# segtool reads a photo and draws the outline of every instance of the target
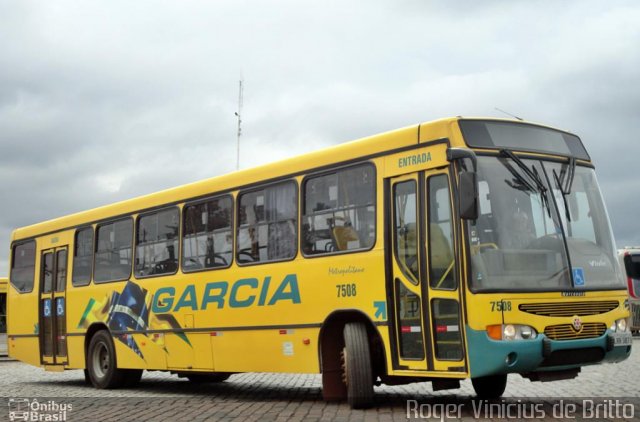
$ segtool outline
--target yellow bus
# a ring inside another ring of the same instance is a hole
[[[611,229],[589,156],[579,138],[571,133],[523,121],[456,117],[425,123],[365,138],[268,165],[240,171],[15,230],[12,235],[8,325],[10,353],[16,359],[54,371],[83,368],[88,381],[97,388],[131,386],[139,380],[143,369],[171,371],[194,382],[219,382],[238,372],[321,373],[325,400],[347,400],[354,407],[367,407],[374,401],[374,385],[430,381],[434,390],[457,388],[468,377],[480,397],[501,397],[510,372],[538,381],[574,378],[584,365],[625,360],[630,355],[632,339],[626,325],[629,315],[626,287],[616,257]]]
[[[7,356],[7,334],[6,316],[7,302],[6,298],[7,296],[7,290],[8,278],[0,278],[0,356]]]

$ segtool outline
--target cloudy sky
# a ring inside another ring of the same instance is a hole
[[[8,273],[9,236],[13,228],[227,172],[235,169],[238,82],[242,74],[245,84],[241,167],[249,167],[368,135],[442,117],[458,115],[506,117],[494,109],[498,107],[528,119],[567,129],[581,136],[596,165],[618,245],[640,244],[640,179],[638,173],[640,118],[640,3],[636,1],[429,1],[425,0],[277,1],[20,1],[0,0],[0,243],[6,252],[0,255],[0,276]]]

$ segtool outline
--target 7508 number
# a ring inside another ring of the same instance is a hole
[[[336,285],[337,291],[337,297],[352,297],[356,296],[357,292],[356,291],[356,284],[338,284],[340,285]]]
[[[492,301],[491,304],[491,311],[494,312],[505,312],[510,311],[512,310],[512,306],[510,301]]]

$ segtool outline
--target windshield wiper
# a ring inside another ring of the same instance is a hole
[[[561,172],[559,177],[555,169],[553,171],[554,178],[558,188],[560,190],[562,198],[564,203],[565,213],[567,221],[572,221],[571,218],[568,203],[566,196],[570,195],[575,173],[576,161],[575,157],[570,157],[569,161],[567,166],[562,168]]]
[[[567,166],[562,168],[560,175],[557,181],[558,183],[558,187],[564,195],[570,195],[575,173],[576,161],[575,157],[570,157]]]
[[[513,161],[518,167],[534,184],[530,183],[510,165],[506,163],[503,163],[508,170],[514,175],[514,177],[530,191],[540,193],[543,205],[547,211],[549,217],[551,217],[551,213],[549,201],[547,194],[547,190],[536,168],[531,169],[518,157],[511,151],[507,149],[500,150],[500,155],[507,157]]]

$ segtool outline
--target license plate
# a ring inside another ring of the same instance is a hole
[[[632,344],[632,336],[630,335],[625,335],[621,336],[615,336],[614,339],[614,346],[627,346]]]

